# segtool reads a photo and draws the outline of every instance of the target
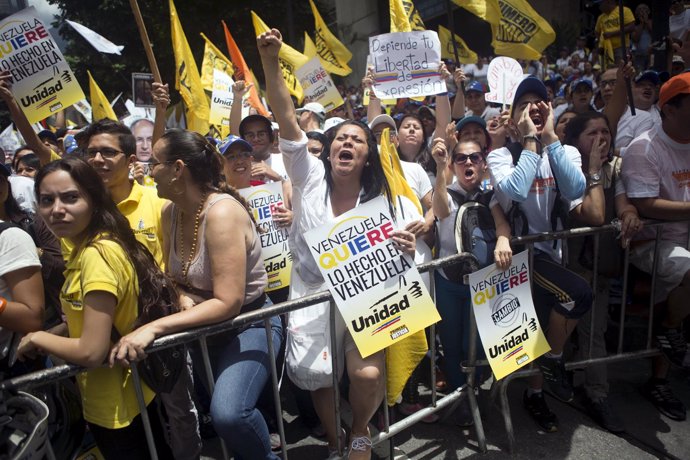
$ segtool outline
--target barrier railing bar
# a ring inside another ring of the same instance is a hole
[[[430,351],[430,371],[431,393],[431,406],[436,407],[437,396],[436,383],[436,325],[432,324],[430,327],[430,345],[429,343]],[[436,304],[435,270],[433,267],[428,271],[430,279],[430,283],[429,293],[435,306]]]
[[[144,398],[143,391],[137,365],[133,365],[131,369],[133,383],[137,401],[140,409],[140,414],[143,425],[148,448],[152,460],[158,460],[158,455],[154,440],[146,403]]]
[[[205,374],[206,379],[207,379],[209,394],[213,394],[215,387],[215,382],[212,370],[206,337],[201,337],[199,340],[200,349],[202,354],[202,358]],[[224,460],[229,460],[229,454],[225,443],[221,436],[219,438],[221,447]]]
[[[657,277],[658,258],[659,259],[658,251],[662,230],[661,228],[657,227],[656,230],[656,236],[654,245],[654,256],[652,270],[652,277],[650,290],[649,311],[647,339],[647,343],[646,348],[650,348],[652,341],[652,333],[654,316],[655,296]]]
[[[625,250],[624,254],[623,271],[623,283],[621,301],[621,309],[619,317],[619,332],[617,352],[620,355],[623,351],[624,329],[627,305],[628,285],[629,263],[630,250],[629,245]]]
[[[266,334],[269,356],[269,360],[275,407],[276,417],[281,445],[283,460],[288,460],[287,449],[282,412],[282,406],[280,396],[279,380],[276,365],[276,358],[274,345],[272,335],[272,327],[270,317],[263,320]]]
[[[329,304],[329,322],[331,346],[332,377],[333,383],[333,394],[335,413],[336,443],[336,447],[339,455],[343,455],[343,448],[341,440],[341,417],[340,402],[339,379],[339,372],[338,347],[336,335],[336,312],[337,312],[335,303],[332,299]]]
[[[470,307],[469,315],[470,327],[468,354],[471,366],[467,369],[463,369],[467,374],[468,392],[468,396],[476,434],[479,447],[483,453],[487,453],[486,439],[474,389],[475,389],[476,369],[475,364],[476,360],[478,331],[476,325],[476,321],[473,308]]]
[[[600,247],[600,234],[596,234],[594,237],[594,246],[592,284],[592,306],[590,316],[590,332],[588,354],[588,356],[591,360],[594,338],[595,324],[595,320],[597,312],[598,284],[598,269],[599,263],[598,263]]]

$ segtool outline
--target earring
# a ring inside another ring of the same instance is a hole
[[[184,186],[181,188],[177,186],[178,182],[178,178],[172,178],[168,183],[168,184],[171,188],[171,193],[174,195],[178,196],[184,194]]]
[[[365,164],[365,166],[370,166],[370,163],[367,161]]]

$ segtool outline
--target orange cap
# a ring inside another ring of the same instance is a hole
[[[690,94],[690,72],[684,72],[670,79],[662,85],[659,95],[658,105],[660,109],[673,97],[679,94]]]

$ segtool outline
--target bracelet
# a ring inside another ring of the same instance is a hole
[[[523,145],[528,140],[533,140],[537,145],[541,145],[541,141],[534,135],[525,135],[527,136],[523,136]]]
[[[0,297],[0,313],[1,315],[6,308],[7,306],[7,301],[4,297]]]

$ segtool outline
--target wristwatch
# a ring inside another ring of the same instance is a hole
[[[602,184],[601,180],[601,176],[600,172],[595,172],[597,173],[592,173],[588,175],[587,182],[588,187],[592,187],[594,186],[601,185]]]

